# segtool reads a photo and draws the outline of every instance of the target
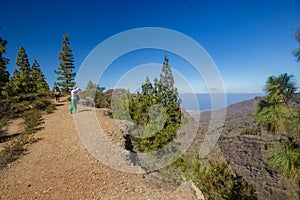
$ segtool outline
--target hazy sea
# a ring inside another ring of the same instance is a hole
[[[212,106],[211,95],[202,93],[201,94],[183,93],[185,94],[180,94],[180,98],[182,99],[182,107],[187,110],[198,110],[202,111],[207,110],[211,110]],[[226,99],[226,103],[225,105],[221,103],[219,104],[214,105],[213,109],[217,109],[231,105],[236,103],[255,98],[257,96],[264,96],[264,94],[262,93],[230,93],[225,95]],[[223,99],[224,95],[218,94],[214,94],[216,99],[214,102],[223,102],[222,98]]]

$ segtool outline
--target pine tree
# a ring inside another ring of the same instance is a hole
[[[39,93],[48,92],[49,90],[49,86],[42,71],[41,70],[40,66],[37,60],[34,60],[31,71],[31,74],[30,74],[34,84],[34,91]]]
[[[23,88],[24,93],[29,93],[31,92],[33,88],[31,87],[33,86],[32,81],[30,74],[31,70],[28,57],[26,52],[23,46],[22,45],[18,53],[18,55],[16,61],[16,65],[20,67],[19,68],[21,73],[21,80],[20,82],[22,90]]]
[[[6,53],[6,47],[7,41],[6,41],[1,38],[0,39],[0,90],[3,91],[5,86],[9,80],[9,74],[7,70],[6,72],[6,65],[8,64],[9,60],[7,58],[3,57],[3,54]],[[1,92],[3,93],[0,93],[0,98],[2,98],[5,93]]]
[[[178,96],[178,92],[174,85],[174,78],[172,74],[171,68],[168,63],[168,59],[166,56],[162,67],[162,72],[159,80],[156,78],[153,85],[147,76],[146,81],[142,86],[142,90],[135,98],[131,98],[129,104],[131,118],[136,125],[137,125],[132,134],[131,140],[135,151],[144,152],[151,152],[156,151],[162,148],[174,139],[176,132],[180,125],[182,114],[180,108],[181,101]]]
[[[57,74],[58,74],[58,76],[57,81],[58,79],[57,85],[61,87],[62,87],[62,91],[67,92],[71,91],[70,90],[75,84],[74,80],[75,80],[76,73],[73,72],[74,68],[75,68],[74,64],[74,60],[72,50],[70,46],[69,38],[70,37],[65,34],[63,35],[62,46],[61,50],[59,53],[59,57],[58,57],[60,61],[59,68],[56,70],[53,71]]]
[[[16,64],[18,68],[14,70],[14,74],[13,75],[10,79],[6,90],[7,90],[10,95],[11,96],[19,94],[27,94],[33,92],[34,92],[34,84],[31,77],[30,72],[31,74],[31,70],[27,54],[23,46],[21,46],[19,52],[18,50],[18,55],[16,60]]]

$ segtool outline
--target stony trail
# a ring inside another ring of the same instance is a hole
[[[0,199],[6,200],[9,199],[152,199],[196,199],[196,195],[187,187],[180,187],[170,184],[155,184],[151,177],[143,177],[139,174],[127,173],[113,169],[103,164],[93,157],[84,147],[77,133],[74,122],[73,115],[68,114],[69,102],[65,101],[57,105],[57,109],[51,114],[44,115],[44,120],[43,129],[36,133],[35,137],[38,141],[28,146],[25,154],[19,159],[0,171],[1,178],[0,185]],[[107,123],[108,117],[104,115],[104,110],[99,110],[98,121],[102,121],[105,126],[104,130],[110,130],[112,123]],[[79,110],[78,116],[86,114]],[[153,178],[159,179],[159,175]]]

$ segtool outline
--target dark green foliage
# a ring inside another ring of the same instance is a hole
[[[34,84],[33,87],[33,91],[39,93],[44,92],[44,93],[49,91],[49,86],[42,71],[41,70],[40,66],[37,60],[34,60],[31,71],[31,74],[30,74]]]
[[[18,159],[23,152],[25,151],[24,144],[27,144],[17,140],[13,142],[14,143],[10,145],[0,152],[0,169],[4,168],[9,163],[14,161]]]
[[[48,114],[53,113],[54,110],[56,110],[56,105],[54,104],[51,104],[47,105],[47,106],[45,110],[47,113]]]
[[[34,136],[29,134],[20,134],[11,141],[11,143],[4,148],[5,149],[0,152],[0,169],[4,168],[6,167],[8,163],[12,162],[18,159],[18,158],[27,150],[23,147],[27,144],[35,141]]]
[[[26,150],[23,146],[35,140],[33,135],[30,134],[34,133],[40,129],[40,125],[43,123],[40,110],[33,109],[29,110],[29,109],[19,114],[18,115],[24,118],[24,121],[25,127],[21,134],[16,134],[12,137],[10,137],[10,139],[2,151],[0,151],[0,169],[4,168],[7,164],[14,161],[20,157],[24,152]],[[11,114],[10,116],[3,117],[3,115],[0,116],[0,121],[5,123],[9,120],[11,116],[18,116],[16,115],[18,114]],[[23,102],[19,102],[20,105],[22,103],[27,104],[28,102],[21,101]]]
[[[300,108],[296,114],[289,103],[293,100],[294,93],[296,90],[295,84],[292,79],[294,76],[285,74],[280,74],[278,77],[272,76],[268,78],[265,90],[267,92],[267,96],[262,100],[258,102],[258,108],[256,112],[257,120],[257,124],[267,128],[268,132],[273,133],[287,134],[290,140],[285,140],[281,141],[281,145],[277,149],[273,150],[269,153],[268,160],[268,164],[273,168],[284,175],[288,178],[295,182],[299,184],[300,176],[300,153],[298,145],[295,143],[293,138],[299,138],[300,123]]]
[[[3,57],[3,54],[6,53],[6,47],[7,41],[6,41],[1,38],[0,39],[0,88],[1,92],[0,95],[0,99],[4,97],[5,93],[3,93],[3,90],[5,86],[9,80],[9,74],[7,70],[6,72],[6,68],[9,61],[7,58]]]
[[[30,73],[31,71],[29,62],[28,57],[25,50],[23,46],[22,45],[18,53],[18,55],[16,61],[16,65],[20,68],[15,70],[19,70],[20,74],[20,76],[15,78],[20,78],[15,80],[15,84],[18,86],[16,92],[17,94],[24,93],[24,94],[31,93],[33,89],[33,81],[30,75]],[[18,72],[17,74],[19,74]]]
[[[198,155],[191,161],[187,158],[180,158],[176,161],[166,168],[161,170],[161,174],[162,173],[169,176],[174,179],[180,184],[186,180],[192,180],[202,192],[206,199],[211,200],[234,200],[238,199],[251,200],[256,200],[257,198],[254,187],[248,183],[240,177],[236,176],[233,172],[228,164],[226,163],[210,160],[205,166]]]
[[[168,63],[168,59],[166,56],[162,68],[162,72],[159,80],[156,78],[153,85],[147,77],[145,84],[142,84],[142,91],[135,96],[131,97],[129,103],[129,111],[130,117],[136,125],[133,131],[131,139],[135,151],[144,152],[153,152],[162,149],[166,144],[170,143],[176,135],[176,132],[180,126],[182,114],[180,108],[181,101],[178,96],[178,92],[174,85],[174,80],[171,69]]]
[[[42,97],[44,98],[39,98],[35,100],[31,103],[34,109],[40,110],[42,111],[46,109],[49,104],[50,106],[51,102],[49,99],[49,96],[48,98],[46,97]]]
[[[206,198],[211,199],[230,199],[231,194],[234,183],[234,178],[232,170],[230,169],[226,163],[219,163],[214,161],[210,161],[210,166],[209,167],[205,167],[201,166],[201,164],[200,160],[196,160],[193,164],[191,171],[191,177],[192,179],[199,188],[204,194]]]
[[[31,70],[27,54],[23,46],[21,46],[19,52],[18,50],[18,55],[16,60],[16,64],[18,68],[14,70],[14,74],[13,75],[10,79],[7,90],[9,96],[14,96],[20,94],[26,94],[34,92],[34,86],[33,81],[30,74]]]
[[[19,50],[16,63],[18,67],[18,68],[14,70],[14,74],[13,75],[10,79],[8,83],[5,87],[4,92],[6,95],[11,97],[23,94],[44,93],[49,92],[49,87],[45,79],[45,77],[37,61],[35,59],[31,69],[28,59],[28,57],[25,50],[23,46],[21,46],[20,50]]]
[[[58,75],[58,76],[56,84],[63,89],[62,90],[62,91],[68,93],[71,89],[71,88],[75,86],[75,79],[76,73],[74,72],[73,71],[75,67],[74,64],[74,60],[72,50],[70,46],[69,38],[70,37],[65,34],[63,36],[61,52],[60,50],[59,54],[59,58],[58,56],[60,63],[58,69],[53,71]]]
[[[23,133],[29,134],[34,133],[40,128],[39,126],[43,123],[42,116],[40,111],[36,109],[32,109],[22,113],[21,117],[22,116],[24,118],[25,122],[25,127]]]
[[[8,59],[4,58],[3,55],[6,51],[6,46],[7,42],[0,37],[0,87],[1,91],[0,98],[0,133],[4,134],[3,138],[5,138],[3,144],[5,144],[4,148],[0,153],[0,168],[5,167],[7,163],[14,161],[25,151],[24,145],[33,141],[34,137],[30,134],[35,132],[41,128],[40,126],[43,122],[42,120],[41,111],[46,109],[51,103],[49,100],[49,87],[37,61],[35,60],[31,68],[29,63],[29,59],[23,46],[21,46],[17,56],[16,65],[19,67],[14,70],[13,76],[9,78],[9,74],[6,70],[6,66],[8,63]],[[18,133],[9,135],[5,135],[6,134],[3,130],[4,125],[9,121],[22,116],[24,120],[25,127],[21,134]]]
[[[286,74],[281,74],[277,77],[273,76],[270,76],[267,81],[264,89],[267,94],[266,98],[258,102],[258,107],[256,113],[257,120],[256,121],[258,125],[266,128],[272,134],[284,132],[286,129],[287,121],[293,117],[293,114],[289,106],[289,101],[293,96],[296,90],[295,84],[293,80],[293,75],[289,75],[285,73]]]
[[[256,112],[256,117],[257,117],[256,121],[258,126],[261,126],[267,129],[268,132],[274,134],[278,133],[282,133],[285,131],[286,127],[286,120],[291,117],[291,114],[288,107],[287,106],[280,97],[276,95],[271,95],[273,96],[269,96],[265,99],[258,102],[258,108]]]
[[[232,199],[232,200],[239,199],[257,199],[254,188],[246,182],[240,177],[236,177],[232,171],[227,163],[223,163],[215,161],[209,161],[209,167],[202,166],[200,160],[196,160],[193,164],[191,172],[191,177],[192,179],[203,193],[207,199],[225,199],[223,200]]]
[[[19,116],[22,113],[33,108],[41,110],[45,110],[46,107],[51,103],[49,93],[38,93],[34,94],[21,94],[17,96],[13,97],[7,98],[1,101],[0,112],[0,118],[4,117],[4,116],[9,118],[12,119]]]
[[[282,99],[282,101],[286,104],[288,104],[288,100],[292,98],[294,94],[297,89],[295,85],[294,78],[294,76],[293,75],[289,75],[286,73],[282,74],[281,73],[278,77],[272,76],[269,77],[266,83],[264,90],[267,94],[269,96],[277,96]]]
[[[283,140],[278,148],[270,152],[268,159],[268,164],[273,168],[284,175],[300,185],[300,148],[291,139],[289,140]]]
[[[286,124],[286,131],[291,138],[296,139],[294,140],[300,139],[300,108],[299,106],[297,110],[297,108],[292,109],[295,111],[288,119],[287,117]]]

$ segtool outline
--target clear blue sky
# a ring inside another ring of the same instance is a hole
[[[161,27],[176,30],[192,38],[202,45],[217,65],[224,83],[225,90],[232,93],[243,92],[261,92],[268,76],[286,72],[295,75],[298,87],[300,84],[300,63],[296,63],[296,59],[290,54],[299,45],[293,35],[295,31],[300,25],[300,0],[221,1],[157,0],[111,0],[87,1],[67,0],[63,1],[47,0],[42,1],[38,0],[19,1],[13,0],[6,0],[1,2],[0,23],[0,36],[8,41],[6,57],[10,59],[8,70],[12,73],[15,66],[15,61],[20,45],[24,46],[32,65],[33,59],[37,59],[50,85],[56,80],[56,74],[52,71],[58,67],[58,52],[61,47],[61,42],[64,32],[69,36],[75,59],[76,70],[78,70],[85,57],[100,43],[106,39],[120,32],[130,29],[142,27]],[[153,51],[145,51],[139,62],[145,57],[145,62],[162,62],[165,52]],[[122,67],[111,68],[111,72],[99,83],[108,88],[114,86],[113,77]],[[171,66],[178,70],[183,62],[177,59],[175,55],[169,54]],[[192,71],[187,70],[188,78],[196,84],[198,77],[194,77]],[[195,92],[206,92],[206,88],[201,83]],[[122,65],[121,60],[114,63]],[[125,71],[129,70],[128,65]]]

